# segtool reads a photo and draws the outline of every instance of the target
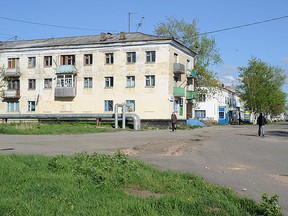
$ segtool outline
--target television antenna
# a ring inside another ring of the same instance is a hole
[[[136,12],[129,12],[128,15],[128,32],[130,32],[131,20],[131,16],[132,14],[136,14]]]
[[[138,29],[142,26],[142,23],[145,17],[142,17],[140,21],[137,25],[136,33],[137,31],[138,33]]]

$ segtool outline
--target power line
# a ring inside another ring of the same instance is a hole
[[[119,31],[113,30],[103,30],[88,28],[73,27],[67,26],[56,25],[41,23],[28,21],[15,19],[11,18],[3,17],[0,16],[0,19],[8,20],[18,22],[30,24],[37,25],[53,27],[57,28],[72,29],[79,30],[94,31],[98,31],[117,32]]]
[[[237,26],[227,28],[211,31],[198,34],[200,35],[209,34],[225,31],[241,28],[249,26],[256,25],[268,22],[274,21],[276,20],[288,18],[288,14],[287,16],[284,16],[270,19],[256,22],[253,23],[245,24]]]

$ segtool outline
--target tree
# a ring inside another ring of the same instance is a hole
[[[285,108],[286,100],[286,94],[281,90],[285,82],[286,76],[284,69],[280,67],[275,66],[271,66],[264,62],[253,57],[248,61],[248,67],[238,67],[239,72],[240,70],[239,79],[240,83],[238,87],[239,92],[241,93],[240,97],[245,103],[245,107],[249,109],[253,114],[257,113],[262,112],[268,113],[273,115],[277,115],[284,112]]]
[[[192,50],[198,53],[195,58],[195,64],[194,68],[197,72],[196,87],[196,91],[201,89],[201,87],[205,86],[210,90],[219,86],[219,84],[215,77],[215,73],[207,68],[209,67],[207,66],[221,64],[222,62],[219,51],[216,47],[216,42],[214,38],[210,38],[205,34],[200,34],[197,25],[197,20],[193,19],[191,23],[188,23],[183,20],[178,20],[174,18],[167,18],[166,22],[162,22],[157,25],[155,31],[157,35],[166,36],[170,36],[176,38],[180,42]]]
[[[3,95],[3,90],[5,89],[3,89],[6,85],[6,83],[4,79],[4,66],[0,67],[0,97],[4,96]]]

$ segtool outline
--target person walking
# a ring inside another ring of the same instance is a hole
[[[175,131],[176,129],[176,127],[177,117],[175,112],[174,111],[171,115],[171,119],[172,131]]]
[[[266,118],[263,116],[262,111],[257,119],[257,123],[259,127],[258,130],[258,136],[263,136],[264,138],[265,134],[264,129],[264,125],[268,123],[267,122]]]

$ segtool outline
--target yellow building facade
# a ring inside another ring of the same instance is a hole
[[[0,114],[60,114],[115,113],[115,104],[125,104],[129,107],[127,112],[135,113],[142,119],[150,120],[161,119],[169,119],[172,112],[176,110],[178,119],[186,119],[192,117],[192,100],[195,95],[194,88],[195,71],[193,70],[195,53],[171,37],[162,37],[138,33],[124,33],[118,34],[102,34],[94,36],[84,36],[35,40],[28,40],[9,42],[0,42],[0,64],[3,68],[3,76],[5,83],[2,99],[0,103]]]

